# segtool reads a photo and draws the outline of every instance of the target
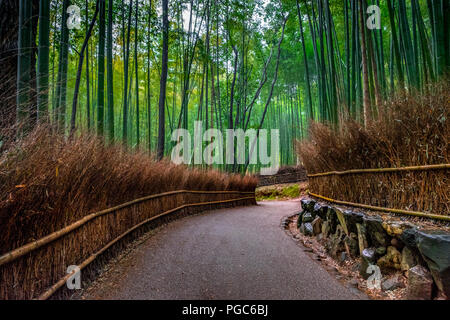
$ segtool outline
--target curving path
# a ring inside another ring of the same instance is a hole
[[[263,202],[256,206],[217,210],[175,221],[160,229],[152,236],[104,275],[85,295],[85,299],[325,299],[365,299],[364,295],[343,285],[304,252],[285,232],[280,226],[282,218],[299,210],[299,201]]]

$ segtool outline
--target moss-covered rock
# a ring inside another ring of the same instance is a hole
[[[314,210],[314,207],[316,203],[317,202],[311,199],[302,199],[301,202],[301,206],[304,211],[311,212]]]
[[[326,218],[326,215],[329,207],[326,205],[322,203],[317,203],[314,205],[313,212],[316,216],[318,216],[323,220],[327,219]]]
[[[416,238],[417,248],[426,262],[430,270],[438,289],[443,292],[450,298],[450,234],[439,231],[427,233],[418,231]]]
[[[413,250],[407,247],[404,247],[402,251],[402,255],[401,266],[402,271],[407,271],[417,265],[417,260],[413,252]]]
[[[345,217],[347,227],[349,232],[357,233],[357,226],[355,225],[363,223],[363,220],[364,214],[360,212],[349,210],[345,210],[343,211],[344,219]]]
[[[407,300],[430,300],[432,297],[433,280],[431,275],[429,271],[422,266],[418,265],[408,270]]]
[[[401,270],[401,258],[402,258],[401,254],[395,247],[391,246],[390,245],[387,249],[387,253],[377,261],[377,264],[383,272],[384,271],[391,269]]]
[[[302,216],[302,222],[305,223],[309,223],[313,221],[314,219],[313,214],[309,212],[305,212]]]
[[[361,224],[357,223],[356,226],[357,226],[358,244],[359,249],[359,253],[362,254],[363,250],[367,248],[368,248],[367,233],[365,226]]]
[[[384,229],[382,225],[383,221],[381,217],[371,216],[364,216],[363,223],[367,231],[368,236],[369,240],[369,245],[378,247],[381,246],[387,246],[390,240],[388,235]]]
[[[331,233],[333,234],[337,231],[336,230],[338,223],[336,212],[334,208],[333,207],[329,207],[327,211],[326,218],[326,219],[329,224],[329,228]]]

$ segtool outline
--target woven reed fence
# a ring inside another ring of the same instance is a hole
[[[283,184],[299,182],[307,180],[306,173],[305,171],[301,172],[302,171],[298,171],[296,172],[292,172],[284,174],[279,174],[268,176],[259,176],[258,179],[258,187],[269,186],[279,184]]]
[[[226,191],[198,191],[180,190],[145,197],[108,209],[88,215],[76,222],[43,238],[23,246],[0,256],[0,299],[47,299],[64,285],[69,276],[66,272],[68,265],[77,265],[82,269],[89,265],[101,255],[103,259],[107,259],[105,251],[113,255],[121,250],[125,244],[126,240],[132,240],[132,235],[142,229],[151,222],[171,216],[192,214],[204,210],[234,206],[251,205],[256,203],[253,192]]]
[[[450,216],[450,186],[449,182],[450,164],[394,168],[351,170],[339,172],[331,172],[308,175],[310,192],[317,195],[341,201],[386,208],[428,213]]]

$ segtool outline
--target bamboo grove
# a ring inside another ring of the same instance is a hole
[[[449,0],[183,0],[179,1],[157,0],[7,0],[0,3],[2,13],[0,66],[2,74],[1,125],[6,126],[8,122],[24,123],[18,133],[23,133],[39,121],[50,121],[63,133],[71,135],[90,130],[104,137],[107,142],[122,142],[131,149],[138,148],[155,152],[159,158],[169,154],[172,145],[171,132],[179,127],[193,131],[194,121],[204,121],[204,128],[233,129],[266,128],[280,130],[280,164],[296,164],[294,141],[306,137],[310,120],[333,123],[338,127],[341,120],[350,117],[364,123],[383,111],[383,101],[397,90],[426,90],[426,84],[444,76],[450,65]],[[369,20],[377,24],[377,7],[380,15],[379,28],[367,28]],[[228,170],[243,170],[238,167],[223,167]],[[9,99],[13,87],[16,99]]]

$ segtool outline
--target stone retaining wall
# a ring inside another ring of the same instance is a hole
[[[395,219],[385,215],[375,215],[352,209],[343,209],[339,207],[307,198],[300,201],[302,210],[299,214],[298,225],[300,232],[308,236],[315,236],[324,243],[326,249],[331,256],[338,260],[345,260],[347,255],[360,260],[360,275],[367,279],[371,275],[367,273],[369,265],[377,265],[382,272],[397,271],[402,271],[407,278],[407,299],[433,299],[436,295],[450,297],[450,232],[435,229],[425,230],[410,222],[405,219]]]
[[[297,182],[306,181],[307,177],[306,170],[302,167],[297,167],[293,168],[289,168],[290,170],[285,169],[285,170],[279,172],[278,174],[269,176],[258,176],[258,187],[274,185],[279,184],[293,183]]]

